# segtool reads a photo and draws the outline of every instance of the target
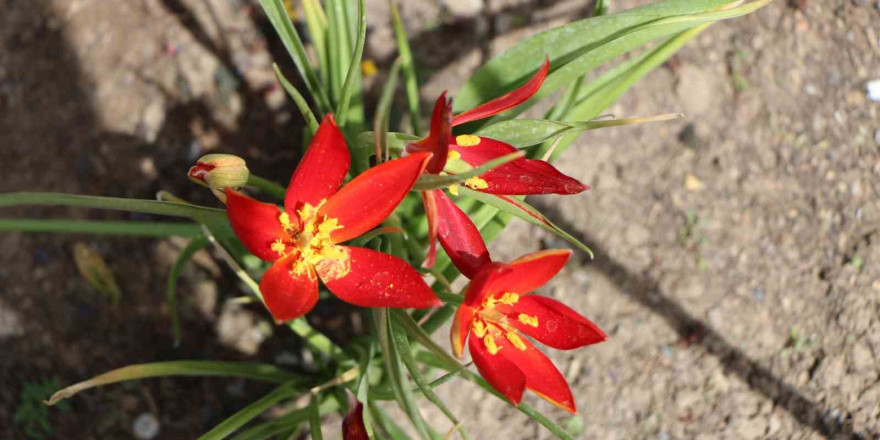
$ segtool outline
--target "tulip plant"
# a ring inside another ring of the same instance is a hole
[[[182,375],[231,376],[278,383],[278,387],[205,434],[202,439],[288,438],[309,424],[312,438],[321,439],[320,416],[337,411],[344,412],[344,439],[409,438],[407,431],[422,439],[467,438],[468,418],[454,413],[434,390],[451,381],[471,381],[565,440],[573,438],[569,432],[530,405],[534,398],[522,396],[527,389],[570,414],[587,398],[571,392],[565,377],[532,341],[564,351],[602,342],[606,336],[598,326],[560,301],[533,293],[563,269],[573,250],[553,249],[527,254],[508,263],[493,260],[485,244],[499,236],[509,220],[518,218],[556,234],[589,257],[590,250],[527,203],[523,196],[549,194],[582,197],[589,187],[551,165],[585,130],[675,118],[671,115],[630,118],[596,118],[635,82],[668,59],[713,22],[750,13],[770,1],[666,0],[607,16],[600,0],[593,17],[548,30],[520,42],[481,66],[453,96],[445,92],[437,98],[430,115],[422,113],[414,61],[396,4],[390,6],[400,55],[390,67],[372,123],[365,118],[360,70],[367,27],[363,0],[302,0],[305,40],[294,25],[282,0],[260,0],[260,4],[292,57],[304,85],[302,93],[276,69],[278,79],[300,111],[307,127],[301,162],[290,165],[292,173],[287,189],[259,177],[241,158],[220,154],[206,155],[189,169],[189,178],[214,192],[224,209],[194,205],[162,191],[156,201],[50,193],[10,193],[0,195],[0,206],[43,204],[119,210],[187,218],[192,223],[0,219],[0,230],[191,237],[170,273],[168,302],[176,310],[175,282],[182,266],[198,250],[211,245],[276,322],[302,337],[320,361],[318,373],[293,372],[273,365],[211,361],[177,361],[125,366],[59,391],[47,403],[51,405],[90,387],[147,377]],[[355,306],[371,308],[371,333],[340,344],[311,326],[306,316],[319,300],[322,289]],[[407,106],[399,131],[388,131],[399,77],[403,79]],[[449,419],[451,430],[439,430],[425,420],[418,405],[433,404]],[[304,397],[309,403],[271,420],[258,417],[275,404]],[[548,109],[542,118],[517,118],[522,112],[545,100]],[[448,324],[451,349],[444,349],[431,335]],[[395,401],[409,421],[392,420],[383,401]],[[175,340],[182,332],[174,311],[172,318]],[[419,132],[425,116],[430,123],[427,135]],[[569,155],[566,160],[587,160],[584,155]],[[351,394],[348,401],[339,398],[342,389]]]

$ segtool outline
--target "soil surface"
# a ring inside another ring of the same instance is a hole
[[[679,121],[590,132],[560,158],[559,168],[593,187],[579,196],[530,198],[552,219],[591,246],[597,257],[581,255],[542,291],[588,316],[610,335],[606,343],[575,351],[548,351],[572,385],[580,415],[573,417],[528,394],[525,399],[585,439],[637,439],[880,438],[880,102],[868,98],[865,84],[880,77],[880,4],[869,0],[779,1],[749,16],[713,25],[608,110],[618,118],[680,112],[687,116]],[[0,0],[0,160],[4,165],[4,191],[52,191],[152,199],[160,188],[203,205],[219,206],[210,193],[186,181],[185,169],[207,151],[240,154],[263,177],[285,182],[299,155],[302,122],[271,73],[273,58],[294,77],[287,56],[255,3],[247,0],[137,0],[111,3],[100,0]],[[273,328],[260,308],[230,305],[227,300],[242,294],[233,274],[206,251],[185,268],[179,287],[183,332],[182,346],[173,348],[164,280],[184,241],[95,236],[1,233],[0,244],[0,439],[26,439],[25,425],[12,419],[36,403],[22,397],[23,389],[52,380],[63,386],[127,364],[176,359],[257,360],[305,369],[300,342],[282,328]],[[403,11],[422,78],[425,107],[446,88],[454,92],[481,62],[530,34],[585,16],[590,8],[581,1],[447,0],[404,2]],[[261,384],[219,379],[174,378],[87,390],[47,415],[53,433],[37,428],[47,438],[83,439],[136,438],[132,427],[138,416],[154,415],[163,439],[194,438],[269,390]],[[467,384],[457,381],[438,390],[475,438],[547,439],[551,434],[509,406]],[[104,258],[121,286],[122,300],[118,306],[79,275],[72,255],[76,243],[84,243]],[[514,222],[491,250],[498,261],[564,243],[525,224]],[[369,1],[369,55],[384,72],[396,55],[385,1]],[[144,220],[150,217],[78,209],[31,207],[3,210],[0,217]],[[440,429],[451,426],[425,401],[424,412]],[[366,108],[373,108],[381,76],[367,79],[374,87]],[[612,13],[639,4],[633,0],[612,2]],[[335,318],[326,304],[310,319]],[[327,439],[338,435],[337,419],[328,421]]]

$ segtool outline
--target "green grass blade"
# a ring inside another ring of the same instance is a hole
[[[282,86],[293,100],[306,122],[311,134],[314,135],[319,126],[318,122],[305,99],[287,79],[280,70],[277,64],[273,63],[273,68],[277,79]]]
[[[227,437],[239,428],[258,416],[272,406],[281,401],[292,397],[298,390],[301,384],[296,382],[289,382],[280,386],[268,394],[238,412],[225,420],[207,433],[199,437],[198,440],[219,440]]]
[[[405,88],[412,129],[412,132],[417,136],[421,136],[420,123],[420,98],[417,74],[414,61],[406,32],[402,22],[398,6],[396,0],[389,0],[392,16],[392,22],[402,66],[405,84]]]
[[[296,429],[298,425],[308,421],[310,408],[304,408],[292,412],[279,418],[255,426],[233,437],[232,440],[264,440],[272,438],[280,434]],[[339,406],[337,399],[326,399],[319,405],[319,411],[322,416],[338,410]]]
[[[309,32],[310,41],[312,42],[319,61],[319,72],[322,84],[329,84],[329,78],[327,40],[327,18],[320,0],[303,0],[301,4],[304,12],[305,19]]]
[[[373,133],[374,148],[372,150],[367,147],[355,149],[360,153],[361,158],[368,166],[369,162],[369,157],[371,153],[375,154],[377,163],[387,159],[382,157],[382,153],[385,148],[389,138],[388,134],[391,106],[398,79],[401,63],[401,57],[395,59],[390,69],[388,78],[383,88],[383,92],[377,105],[376,113],[374,118]]]
[[[294,381],[298,383],[308,382],[308,377],[289,372],[271,365],[255,363],[199,361],[173,361],[131,365],[120,368],[94,377],[90,379],[65,388],[55,393],[45,404],[54,405],[59,401],[70,397],[81,391],[99,386],[126,381],[157,377],[176,376],[217,376],[236,377],[273,382],[283,382]]]
[[[317,103],[319,110],[323,113],[330,112],[332,108],[325,89],[321,85],[308,58],[305,48],[301,39],[289,17],[283,4],[283,0],[260,0],[261,6],[278,34],[291,57],[313,98]]]
[[[205,237],[199,236],[190,241],[181,251],[178,257],[173,264],[170,271],[167,282],[167,290],[166,297],[172,324],[173,344],[177,348],[180,344],[181,336],[180,321],[176,291],[177,291],[177,281],[185,265],[192,257],[197,252],[207,246],[209,242]]]
[[[392,336],[395,347],[400,356],[401,360],[412,377],[418,388],[427,399],[431,402],[452,422],[454,426],[459,426],[460,422],[456,416],[452,413],[439,397],[433,391],[428,380],[421,373],[412,354],[410,345],[405,331],[395,331]],[[465,431],[460,428],[459,431],[465,440],[469,439]],[[399,310],[395,310],[392,315],[396,318]]]
[[[348,118],[349,108],[355,82],[360,83],[355,79],[360,77],[360,68],[364,47],[366,31],[366,16],[364,0],[358,0],[358,14],[357,37],[354,52],[350,61],[344,83],[341,91],[341,95],[336,112],[340,126],[344,127]]]
[[[99,221],[56,219],[0,219],[0,232],[12,231],[23,232],[70,233],[157,237],[179,236],[184,237],[194,237],[201,234],[200,225],[188,223],[122,221]]]
[[[319,406],[319,395],[313,394],[310,399],[308,410],[309,410],[309,424],[311,432],[310,432],[312,440],[323,440],[323,432],[322,434]]]

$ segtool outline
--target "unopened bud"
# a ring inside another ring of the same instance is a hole
[[[249,172],[246,163],[242,158],[233,155],[223,154],[209,154],[200,158],[195,166],[191,167],[188,173],[188,177],[193,181],[199,184],[210,188],[216,196],[225,202],[225,195],[224,191],[226,187],[238,189],[244,186],[248,182]]]

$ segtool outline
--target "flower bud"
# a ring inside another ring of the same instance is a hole
[[[200,158],[195,166],[191,167],[188,172],[188,177],[193,181],[199,184],[210,188],[215,195],[221,200],[225,202],[225,195],[224,190],[228,187],[237,189],[243,187],[247,182],[249,175],[249,171],[244,160],[237,156],[225,154],[209,154]]]

